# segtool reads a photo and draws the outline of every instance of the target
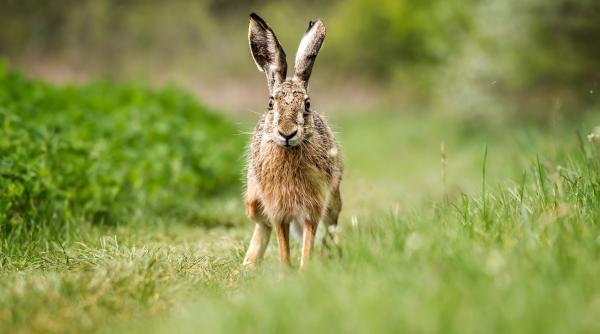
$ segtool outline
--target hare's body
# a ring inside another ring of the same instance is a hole
[[[322,216],[323,211],[333,192],[337,191],[342,171],[338,148],[332,133],[320,116],[315,113],[315,132],[310,139],[306,139],[304,143],[292,148],[284,148],[268,139],[268,134],[263,133],[267,117],[263,117],[256,128],[250,148],[250,159],[248,169],[247,188],[256,190],[247,194],[249,202],[257,199],[260,203],[264,213],[270,222],[281,222],[294,220],[304,225],[304,220],[317,220]]]
[[[264,21],[254,14],[250,18],[250,43],[254,58],[260,69],[266,72],[271,93],[269,107],[256,126],[250,147],[247,171],[246,207],[249,218],[256,222],[256,228],[244,261],[244,265],[253,265],[260,261],[268,242],[271,229],[276,228],[282,263],[289,264],[289,232],[291,224],[304,231],[301,263],[301,267],[310,255],[317,226],[321,220],[328,228],[326,237],[333,240],[332,231],[336,224],[341,206],[339,187],[343,168],[338,146],[331,130],[324,119],[315,111],[311,110],[307,90],[307,82],[316,54],[324,38],[324,27],[320,21],[310,25],[296,58],[296,75],[291,79],[285,81],[285,56],[272,31]]]

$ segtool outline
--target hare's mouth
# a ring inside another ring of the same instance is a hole
[[[297,146],[301,141],[301,139],[299,135],[289,136],[283,136],[278,134],[273,138],[275,143],[285,148],[289,148]]]
[[[280,140],[276,140],[275,143],[280,146],[287,149],[292,148],[298,146],[299,142],[298,140],[292,140],[294,141],[288,140],[284,140],[278,139]]]

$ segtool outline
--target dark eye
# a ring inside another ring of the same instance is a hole
[[[307,98],[304,102],[305,110],[308,112],[310,109],[310,100],[308,99]]]
[[[274,101],[273,97],[269,97],[268,108],[270,110],[274,109],[273,108]]]

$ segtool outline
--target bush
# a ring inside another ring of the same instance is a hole
[[[356,72],[368,74],[384,82],[390,79],[406,79],[413,83],[416,77],[445,63],[447,57],[453,55],[464,36],[469,32],[472,20],[471,13],[473,1],[421,1],[389,0],[375,3],[365,0],[340,2],[332,22],[330,41],[333,46],[329,52],[339,62]]]
[[[32,236],[45,231],[65,232],[83,222],[95,224],[114,224],[143,219],[149,211],[161,215],[173,215],[190,206],[198,206],[202,199],[238,187],[241,162],[242,137],[236,135],[237,130],[225,119],[201,106],[190,96],[172,88],[157,91],[135,85],[116,85],[108,83],[96,83],[85,86],[55,87],[38,81],[34,81],[0,67],[0,238]]]
[[[456,52],[437,73],[435,90],[439,109],[457,111],[477,122],[482,117],[488,119],[492,117],[510,122],[516,120],[535,121],[541,124],[549,124],[570,119],[579,119],[584,113],[595,112],[600,104],[597,92],[600,69],[597,65],[600,47],[592,41],[600,30],[600,5],[588,0],[575,1],[561,0],[551,2],[540,0],[483,0],[477,2],[472,11],[471,31],[461,42]]]

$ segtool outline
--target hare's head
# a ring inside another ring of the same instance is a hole
[[[294,76],[286,80],[287,65],[285,53],[272,30],[265,21],[255,14],[251,14],[249,25],[249,43],[253,58],[259,70],[266,73],[269,92],[268,109],[265,122],[265,131],[273,142],[285,147],[292,147],[298,145],[311,136],[314,124],[308,93],[308,82],[316,57],[325,37],[325,27],[321,21],[310,22],[308,28],[301,41],[296,55]]]

